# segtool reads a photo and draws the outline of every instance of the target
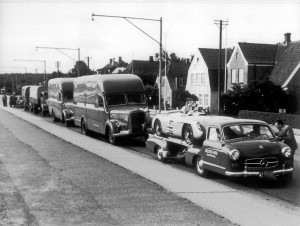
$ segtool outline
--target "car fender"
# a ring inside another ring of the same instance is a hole
[[[107,129],[111,129],[112,130],[114,134],[118,132],[117,125],[116,126],[117,120],[113,119],[109,120],[107,120],[106,123],[106,127],[105,125],[106,130],[105,130],[107,133]]]
[[[70,119],[68,118],[74,117],[74,112],[72,110],[68,109],[63,109],[62,113],[63,113],[65,119]]]
[[[147,149],[154,153],[155,153],[156,150],[157,152],[157,148],[160,147],[164,149],[166,152],[167,150],[166,151],[167,145],[167,143],[163,138],[159,137],[151,137],[147,139],[146,144]]]

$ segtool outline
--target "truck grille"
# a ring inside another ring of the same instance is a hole
[[[132,132],[133,133],[141,133],[143,130],[143,125],[145,122],[145,112],[141,111],[137,111],[135,112],[131,112],[129,116],[128,123],[128,130],[129,128]]]
[[[247,159],[245,162],[245,166],[247,166],[247,168],[269,168],[276,167],[278,163],[278,161],[276,157],[270,157],[266,158],[257,158]]]

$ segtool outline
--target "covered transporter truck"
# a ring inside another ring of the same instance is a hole
[[[146,118],[145,108],[147,107],[144,86],[141,80],[138,76],[131,74],[110,74],[108,75],[91,75],[79,77],[74,79],[74,119],[75,125],[81,127],[82,134],[87,134],[90,130],[106,136],[111,144],[116,144],[117,138],[129,136],[147,137]]]
[[[45,86],[32,86],[30,87],[29,102],[29,111],[33,112],[34,114],[38,114],[41,109],[41,93],[47,91],[47,87]]]
[[[48,102],[49,112],[52,117],[53,117],[53,121],[61,121],[67,126],[70,124],[74,122],[73,111],[73,86],[74,88],[73,82],[74,78],[56,78],[48,81]]]

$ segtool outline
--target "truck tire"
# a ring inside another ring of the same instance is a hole
[[[52,109],[52,112],[53,122],[57,122],[58,120],[56,116],[55,117],[55,113]]]
[[[108,140],[110,144],[115,145],[117,144],[117,138],[114,136],[112,135],[114,134],[112,129],[110,128],[108,132]]]
[[[167,162],[167,158],[164,158],[163,155],[163,149],[160,147],[158,147],[157,152],[157,157],[160,162],[166,163]]]
[[[89,134],[89,129],[88,131],[87,125],[85,120],[82,120],[81,125],[81,130],[82,134],[87,135]]]

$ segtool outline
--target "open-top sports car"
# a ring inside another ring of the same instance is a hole
[[[179,153],[183,153],[185,163],[189,165],[194,165],[198,173],[202,176],[206,176],[209,171],[213,171],[228,176],[256,176],[260,177],[273,176],[277,176],[286,179],[292,178],[293,168],[293,153],[287,145],[277,140],[269,125],[263,121],[255,120],[238,119],[215,116],[198,116],[196,126],[200,126],[204,133],[203,142],[200,146],[189,145],[179,139],[158,137],[154,136],[147,140],[147,148],[156,153],[160,161],[165,161],[169,158],[178,156]],[[163,129],[163,121],[160,121]],[[196,128],[191,126],[195,130]]]
[[[185,114],[181,111],[177,110],[173,111],[164,112],[155,116],[152,121],[152,128],[156,134],[156,135],[165,137],[167,136],[179,138],[186,141],[189,144],[201,145],[204,139],[204,133],[205,133],[202,122],[206,120],[208,117],[211,118],[217,117],[219,119],[224,119],[222,120],[231,119],[230,117],[212,116],[206,116],[205,114],[198,112],[194,112]]]

